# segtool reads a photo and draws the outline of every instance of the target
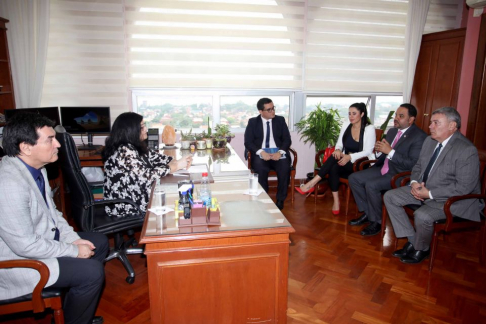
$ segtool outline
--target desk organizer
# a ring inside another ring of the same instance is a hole
[[[217,202],[216,198],[212,198],[212,205],[215,208],[207,208],[201,203],[203,202],[195,201],[191,210],[191,218],[185,219],[183,211],[178,209],[178,200],[175,201],[175,211],[178,222],[178,227],[188,227],[210,225],[214,225],[218,226],[221,225],[220,216],[221,215],[219,206]]]

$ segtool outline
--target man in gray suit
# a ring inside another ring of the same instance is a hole
[[[390,129],[387,133],[386,139],[376,141],[375,149],[377,157],[377,162],[369,169],[354,173],[349,176],[349,184],[360,212],[364,212],[362,216],[349,222],[350,225],[356,226],[371,222],[368,226],[361,231],[361,235],[366,236],[370,236],[379,234],[381,230],[382,191],[391,189],[391,178],[398,173],[406,171],[410,171],[417,161],[426,135],[424,131],[419,128],[414,124],[417,114],[417,110],[412,104],[404,103],[397,109],[394,120],[394,128]]]
[[[63,307],[66,323],[103,323],[103,318],[94,316],[104,281],[104,268],[103,263],[108,251],[108,241],[105,235],[98,233],[76,233],[67,223],[55,206],[47,180],[47,175],[44,166],[57,160],[57,155],[60,144],[56,139],[52,121],[37,114],[26,113],[18,114],[4,127],[3,145],[6,155],[0,163],[0,260],[29,259],[41,260],[49,268],[50,276],[46,286],[68,288]],[[0,269],[0,300],[13,298],[31,293],[39,278],[38,274],[35,270],[23,268]]]
[[[399,250],[393,252],[393,256],[400,258],[401,262],[411,264],[419,263],[429,256],[429,248],[433,233],[434,221],[445,218],[443,207],[447,199],[452,196],[480,193],[479,172],[479,159],[477,150],[471,142],[460,133],[461,118],[458,112],[452,107],[444,107],[434,111],[431,117],[429,129],[431,134],[424,142],[418,161],[413,168],[411,178],[411,185],[389,191],[385,194],[384,199],[395,233],[397,237],[408,237],[408,242]],[[481,207],[478,199],[471,199],[458,202],[452,205],[451,210],[453,214],[463,218],[475,221],[480,221],[479,211]],[[414,213],[415,230],[402,207],[406,205],[416,205],[417,209]]]

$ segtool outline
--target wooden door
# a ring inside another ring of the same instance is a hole
[[[437,109],[446,106],[456,107],[457,103],[462,62],[464,43],[466,30],[463,28],[448,31],[429,34],[423,36],[412,89],[411,102],[418,110],[418,115],[416,121],[417,126],[421,128],[427,133],[431,113]]]

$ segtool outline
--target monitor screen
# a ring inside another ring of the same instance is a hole
[[[6,109],[4,112],[7,123],[15,114],[26,112],[37,113],[46,117],[50,119],[55,122],[55,126],[60,125],[60,117],[58,107],[43,107],[39,108],[26,108],[10,109]]]
[[[100,134],[109,133],[111,129],[110,112],[110,107],[60,107],[61,122],[63,126],[68,133],[75,134],[87,133],[94,134]]]

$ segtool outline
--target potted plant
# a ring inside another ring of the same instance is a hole
[[[230,143],[232,138],[236,137],[235,136],[235,135],[231,133],[229,126],[224,124],[217,124],[215,128],[215,135],[216,133],[219,137],[223,137],[226,138],[227,142]]]
[[[196,141],[196,145],[197,149],[201,150],[206,149],[206,143],[205,139],[207,136],[207,135],[204,130],[202,133],[198,134],[195,135]]]
[[[181,149],[190,149],[191,144],[193,144],[195,140],[194,136],[192,133],[192,127],[185,135],[181,129]]]
[[[315,145],[316,152],[322,149],[326,149],[334,146],[338,138],[340,132],[341,122],[339,114],[337,110],[332,108],[328,109],[322,109],[320,103],[316,105],[316,110],[312,111],[306,118],[302,118],[299,122],[294,125],[298,128],[297,129],[305,143],[309,142]]]
[[[227,125],[218,124],[215,128],[215,131],[213,135],[213,150],[225,150],[228,139],[229,138],[231,139],[232,134],[230,133],[229,128]]]
[[[210,149],[211,147],[212,149],[212,130],[210,126],[210,121],[208,116],[208,128],[207,137],[205,138],[206,144],[206,148]]]

